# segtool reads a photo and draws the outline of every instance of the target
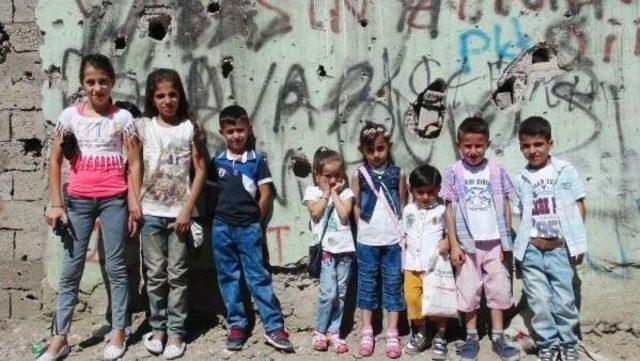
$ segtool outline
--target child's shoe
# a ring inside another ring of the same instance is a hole
[[[361,338],[360,342],[359,351],[360,356],[364,357],[368,357],[372,355],[374,351],[375,341],[373,335],[373,331],[371,327],[365,328],[363,327],[361,331]]]
[[[558,358],[558,350],[555,348],[540,348],[537,355],[539,361],[556,361]]]
[[[45,351],[40,357],[38,357],[37,361],[54,361],[65,358],[71,351],[71,347],[67,344],[65,344],[55,355],[51,355]]]
[[[564,346],[562,347],[561,356],[561,360],[566,361],[578,361],[579,359],[579,353],[576,347],[576,345],[570,345],[568,346]]]
[[[163,355],[166,360],[173,360],[179,358],[183,356],[186,350],[186,343],[182,341],[180,345],[179,346],[171,344],[168,344],[165,348],[163,352]]]
[[[329,340],[329,344],[331,345],[332,349],[335,353],[340,354],[348,352],[349,348],[344,339],[340,339],[339,334],[337,333],[327,333],[327,337]]]
[[[410,355],[415,355],[426,350],[429,344],[428,340],[426,336],[423,332],[415,332],[411,337],[405,348],[406,353]]]
[[[289,339],[289,336],[287,332],[285,332],[283,328],[279,328],[272,331],[265,333],[265,338],[268,344],[272,345],[274,347],[279,350],[290,352],[294,350],[294,346]]]
[[[326,335],[314,330],[313,332],[312,341],[313,349],[317,351],[326,351],[328,348],[328,340]]]
[[[446,360],[448,351],[446,341],[443,337],[437,336],[432,340],[431,359],[434,360]]]
[[[507,342],[504,337],[501,336],[496,338],[496,339],[492,341],[492,348],[493,352],[497,354],[501,359],[503,361],[516,361],[520,359],[520,351],[515,347],[511,345]]]
[[[402,346],[401,339],[399,335],[397,330],[393,329],[391,330],[387,330],[386,337],[386,356],[391,359],[396,359],[400,357],[402,353]]]
[[[460,346],[459,351],[461,361],[477,361],[478,354],[479,350],[479,340],[472,338],[467,338],[465,342]]]
[[[227,336],[226,345],[226,349],[230,351],[236,351],[241,350],[246,340],[246,335],[244,330],[240,328],[236,327],[232,327],[229,332]]]

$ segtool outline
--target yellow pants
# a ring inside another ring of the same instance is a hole
[[[423,281],[424,271],[404,271],[404,293],[407,306],[407,315],[410,320],[420,320],[423,318],[422,309]]]

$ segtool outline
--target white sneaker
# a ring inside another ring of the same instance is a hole
[[[163,351],[163,344],[160,340],[154,339],[153,338],[153,332],[149,332],[143,336],[143,344],[149,353],[156,355],[161,354]]]
[[[107,345],[104,350],[103,353],[103,359],[106,360],[112,361],[122,357],[124,354],[126,350],[126,341],[121,348],[114,345]]]
[[[36,361],[54,361],[62,358],[66,356],[70,353],[71,349],[69,345],[67,344],[66,344],[53,356],[46,352],[41,355]]]
[[[187,343],[183,342],[182,343],[179,347],[175,345],[167,345],[164,350],[163,355],[165,359],[170,360],[176,359],[181,357],[184,355],[186,348],[186,344]]]

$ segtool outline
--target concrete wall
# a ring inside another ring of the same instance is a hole
[[[586,182],[590,255],[581,270],[584,322],[640,320],[637,309],[626,306],[640,284],[640,246],[635,237],[640,227],[639,165],[640,133],[637,120],[640,91],[635,85],[640,63],[639,4],[630,0],[477,0],[319,1],[275,0],[179,1],[134,1],[52,0],[39,2],[35,17],[41,33],[33,28],[33,1],[2,1],[0,37],[9,35],[9,47],[0,49],[2,83],[11,90],[0,95],[0,135],[5,156],[3,178],[13,179],[11,190],[3,190],[2,246],[10,268],[19,263],[19,236],[30,240],[24,244],[35,245],[33,232],[41,231],[42,185],[36,181],[37,192],[17,190],[42,177],[42,156],[32,148],[59,113],[77,95],[80,54],[98,51],[111,56],[119,76],[113,98],[141,104],[146,74],[155,67],[172,67],[182,74],[193,106],[206,126],[212,151],[222,144],[217,132],[217,113],[226,105],[237,103],[249,109],[260,148],[268,154],[278,194],[266,236],[272,265],[294,263],[305,254],[309,238],[308,217],[300,202],[302,191],[311,182],[307,162],[320,144],[342,150],[352,172],[360,160],[355,141],[363,120],[370,119],[385,123],[393,130],[394,158],[407,171],[427,161],[442,169],[455,160],[454,135],[455,126],[468,115],[481,114],[491,122],[493,141],[489,155],[502,162],[513,175],[523,164],[514,131],[520,119],[539,113],[549,118],[554,129],[555,155],[574,162]],[[435,88],[421,122],[403,115],[420,92],[436,81]],[[57,240],[49,238],[48,277],[54,286],[58,264]],[[425,122],[445,121],[439,136],[425,130]],[[34,93],[43,69],[47,75],[41,89],[42,111]],[[44,41],[38,50],[42,63],[38,65],[36,49],[41,34]],[[32,68],[27,75],[16,68],[25,63]],[[89,264],[88,271],[98,277],[97,265]],[[3,290],[3,301],[14,294]],[[206,269],[206,259],[197,265]]]

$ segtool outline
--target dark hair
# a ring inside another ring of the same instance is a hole
[[[111,79],[113,84],[115,84],[116,77],[115,76],[115,72],[113,66],[110,61],[109,58],[102,54],[98,53],[93,53],[82,57],[80,65],[79,76],[80,82],[82,83],[84,79],[84,71],[86,66],[91,66],[97,69],[103,70]]]
[[[129,111],[134,118],[140,118],[142,114],[142,113],[138,107],[134,104],[130,102],[126,101],[116,101],[114,104],[116,107]]]
[[[457,132],[457,138],[459,141],[464,134],[481,134],[486,136],[487,140],[490,138],[490,134],[489,127],[488,123],[482,118],[477,116],[472,116],[474,117],[469,117],[463,120],[459,126]]]
[[[384,125],[372,122],[373,121],[366,121],[365,125],[362,128],[359,135],[359,142],[360,146],[372,146],[375,140],[378,135],[383,135],[386,141],[389,142],[390,140],[390,133]]]
[[[178,91],[179,101],[178,108],[176,112],[176,117],[181,120],[189,119],[194,129],[194,140],[198,142],[205,142],[204,130],[197,120],[195,113],[191,112],[182,81],[179,74],[175,70],[166,68],[159,68],[150,73],[147,78],[146,85],[144,112],[145,116],[150,117],[158,116],[158,111],[154,104],[154,95],[157,85],[163,81],[167,81],[171,82],[173,87]]]
[[[239,121],[244,121],[248,126],[250,123],[249,117],[247,111],[242,107],[238,105],[231,105],[226,107],[220,112],[219,117],[219,124],[221,129],[224,125],[228,123],[232,123],[234,124]]]
[[[532,136],[539,135],[543,136],[547,141],[551,141],[552,135],[551,126],[548,120],[540,116],[532,116],[527,118],[519,125],[518,130],[518,136],[521,137],[524,135],[528,135]]]
[[[327,163],[334,161],[340,162],[342,166],[344,172],[344,160],[342,156],[336,151],[323,146],[316,150],[313,160],[313,170],[314,174],[320,174]]]
[[[415,188],[425,186],[439,187],[442,182],[442,177],[438,169],[428,164],[424,164],[415,168],[410,174],[409,179],[409,184],[410,188]]]

